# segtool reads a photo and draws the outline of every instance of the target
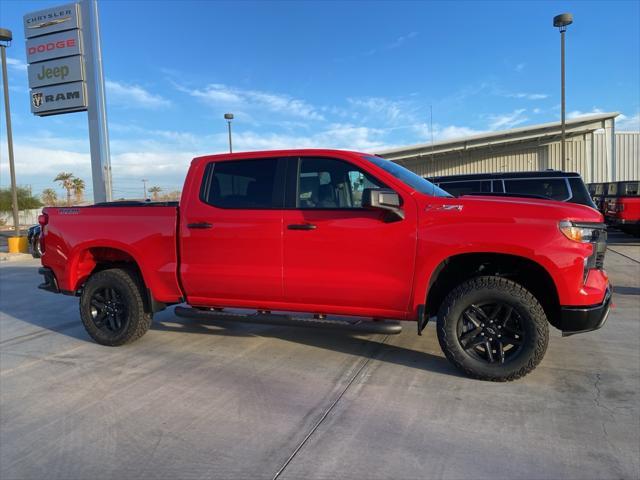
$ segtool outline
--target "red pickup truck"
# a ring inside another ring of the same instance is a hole
[[[336,327],[341,319],[326,319],[325,315],[371,318],[341,324],[394,334],[399,321],[415,321],[419,334],[430,319],[436,317],[439,342],[448,359],[471,377],[497,381],[512,380],[523,376],[539,365],[548,345],[549,323],[567,335],[601,328],[608,315],[611,297],[609,282],[603,266],[607,235],[601,214],[586,206],[530,198],[472,197],[456,198],[397,164],[369,154],[331,150],[286,150],[205,156],[192,160],[180,203],[107,203],[87,207],[45,208],[40,218],[44,289],[80,297],[80,316],[90,336],[100,344],[116,346],[138,339],[149,329],[153,313],[169,305],[186,302],[192,308],[176,307],[176,313],[215,314],[228,307],[250,308],[258,311],[249,321],[281,323],[288,317],[270,311],[303,312],[316,315],[308,324]]]
[[[636,236],[640,236],[640,181],[625,181],[621,182],[608,184],[608,191],[609,195],[608,199],[605,203],[605,215],[606,223]]]

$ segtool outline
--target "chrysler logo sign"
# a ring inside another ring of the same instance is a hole
[[[28,14],[23,17],[23,22],[25,34],[27,39],[47,34],[73,29],[80,28],[78,5],[74,3],[35,12]]]
[[[49,21],[34,25],[28,25],[27,28],[30,29],[36,29],[43,28],[63,23],[70,20],[72,16],[68,16],[58,19]]]

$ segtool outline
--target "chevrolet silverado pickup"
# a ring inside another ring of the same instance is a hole
[[[400,320],[416,322],[418,335],[435,318],[438,340],[448,360],[471,377],[504,382],[525,376],[539,364],[547,348],[550,324],[566,335],[600,329],[608,316],[611,298],[609,281],[603,265],[607,234],[601,213],[586,206],[532,198],[473,196],[456,198],[399,165],[374,155],[337,150],[287,150],[204,156],[192,160],[179,203],[113,202],[84,207],[46,207],[40,217],[43,289],[80,297],[80,317],[89,335],[101,345],[118,346],[138,339],[149,329],[154,313],[170,305],[185,303],[175,313],[224,314],[226,307],[256,310],[250,321],[283,324],[296,319],[276,312],[301,312],[312,319],[298,322],[331,327],[345,325],[363,331],[397,333]],[[329,319],[327,314],[349,320]]]

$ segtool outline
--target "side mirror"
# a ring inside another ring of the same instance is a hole
[[[394,191],[390,189],[381,189],[367,188],[363,190],[362,197],[362,206],[369,209],[382,210],[386,212],[384,219],[385,222],[391,222],[405,219],[404,211],[400,208],[401,202],[400,196]]]

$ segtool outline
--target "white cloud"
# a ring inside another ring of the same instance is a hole
[[[7,57],[7,64],[8,66],[17,70],[23,71],[27,72],[27,64],[21,60],[15,58]]]
[[[371,56],[381,51],[386,51],[395,49],[400,47],[408,41],[418,36],[419,32],[412,31],[405,35],[400,36],[391,42],[385,45],[380,48],[375,48],[368,50],[363,54],[367,56]]]
[[[485,131],[462,126],[433,124],[433,137],[434,141],[440,141],[476,135],[483,133]],[[411,126],[412,130],[416,132],[420,137],[422,142],[430,143],[431,137],[431,132],[428,123],[422,123]]]
[[[623,114],[621,114],[616,118],[615,123],[616,129],[622,131],[640,131],[640,112],[630,116]]]
[[[450,125],[442,128],[438,133],[437,139],[441,140],[445,140],[476,135],[483,133],[483,131],[460,126]]]
[[[528,93],[521,92],[517,93],[508,93],[503,95],[508,98],[512,98],[532,100],[539,100],[548,98],[549,96],[548,94],[538,93]]]
[[[524,114],[526,111],[526,109],[517,109],[507,114],[491,115],[488,116],[489,122],[489,126],[491,130],[506,129],[512,128],[518,125],[527,121],[528,119]]]
[[[105,84],[107,92],[107,98],[109,102],[128,107],[136,107],[150,109],[155,109],[167,107],[171,105],[171,101],[159,95],[151,93],[142,87],[137,85],[121,83],[111,80],[106,80]]]
[[[593,107],[591,111],[586,112],[578,110],[575,110],[567,113],[567,117],[568,119],[572,119],[583,116],[593,115],[601,113],[603,113],[603,110],[599,109],[600,108]]]
[[[413,31],[405,35],[399,37],[394,41],[386,46],[386,49],[389,50],[393,49],[398,48],[403,45],[403,44],[409,40],[418,36],[418,32]]]
[[[313,106],[303,100],[292,97],[288,95],[250,89],[245,89],[219,84],[210,84],[202,89],[192,89],[176,84],[175,86],[181,91],[215,106],[222,107],[237,107],[262,109],[276,113],[311,120],[324,120],[324,116]]]
[[[388,121],[395,124],[398,120],[408,118],[412,119],[412,115],[408,112],[409,108],[406,102],[395,101],[380,97],[368,97],[364,98],[348,98],[347,100],[350,105],[358,109],[362,109],[378,117],[377,119]]]

